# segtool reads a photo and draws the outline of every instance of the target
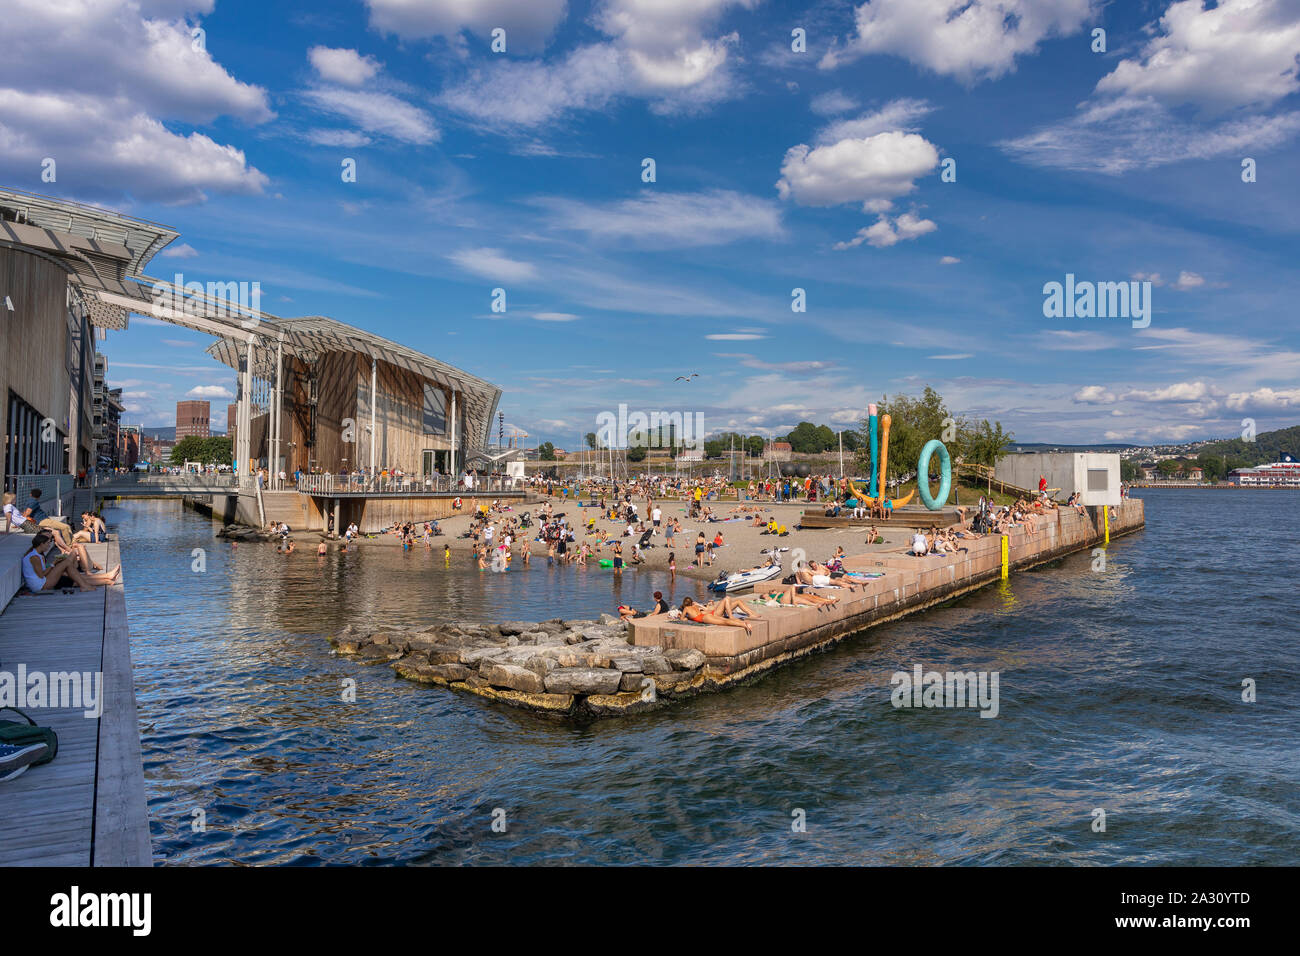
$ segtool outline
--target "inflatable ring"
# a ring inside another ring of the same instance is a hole
[[[600,567],[605,568],[613,568],[613,561],[610,559],[600,559],[598,563]]]
[[[942,441],[932,439],[924,445],[919,458],[917,471],[918,481],[918,489],[922,502],[932,511],[940,510],[946,502],[951,490],[951,463],[949,453]],[[937,450],[940,457],[941,478],[939,492],[935,498],[931,496],[929,486],[929,465],[932,457]]]

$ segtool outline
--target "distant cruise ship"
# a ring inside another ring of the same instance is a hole
[[[1283,453],[1280,461],[1251,468],[1236,469],[1229,473],[1228,479],[1231,483],[1247,487],[1269,487],[1300,488],[1300,463],[1290,453]]]

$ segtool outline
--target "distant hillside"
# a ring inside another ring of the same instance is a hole
[[[1300,425],[1257,434],[1253,443],[1239,438],[1208,443],[1197,450],[1200,455],[1226,456],[1230,458],[1243,460],[1247,465],[1256,465],[1278,461],[1282,452],[1288,452],[1294,455],[1300,455]]]
[[[175,440],[175,426],[161,426],[159,427],[147,427],[142,430],[146,437],[167,440]]]

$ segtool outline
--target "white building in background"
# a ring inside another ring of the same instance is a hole
[[[1249,468],[1232,470],[1227,478],[1231,483],[1246,487],[1267,487],[1300,488],[1300,464],[1292,455],[1284,453],[1281,461]]]

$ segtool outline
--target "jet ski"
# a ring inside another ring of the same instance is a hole
[[[709,589],[716,593],[724,593],[739,590],[782,577],[782,568],[779,557],[779,551],[763,552],[771,556],[773,562],[759,567],[730,573],[724,572],[708,585]]]

